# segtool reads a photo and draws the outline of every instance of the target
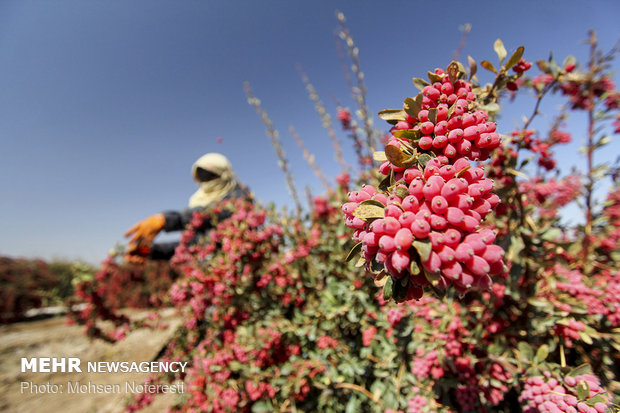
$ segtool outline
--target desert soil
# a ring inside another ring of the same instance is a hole
[[[134,395],[126,392],[125,382],[143,383],[147,379],[148,373],[88,373],[84,367],[87,361],[151,361],[169,339],[181,320],[173,310],[162,310],[162,321],[168,324],[168,328],[163,330],[139,329],[129,334],[126,339],[114,344],[106,343],[100,340],[92,341],[84,335],[84,328],[80,326],[68,325],[66,317],[60,316],[42,320],[0,325],[0,411],[14,413],[28,412],[73,413],[123,412],[127,401]],[[21,357],[77,357],[81,359],[83,373],[21,373]],[[67,394],[67,385],[69,381],[74,382],[100,384],[120,384],[121,392],[104,394]],[[35,385],[64,385],[64,394],[34,393],[27,389],[22,391],[22,382],[31,382]],[[157,395],[154,403],[143,412],[166,412],[166,407],[175,402],[177,394]],[[145,313],[135,311],[130,314],[131,317],[143,317]]]

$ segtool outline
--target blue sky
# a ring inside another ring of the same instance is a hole
[[[320,187],[287,130],[292,123],[329,177],[339,173],[331,145],[294,66],[301,63],[330,112],[335,116],[334,96],[347,106],[353,107],[341,67],[334,38],[336,8],[345,13],[349,29],[359,47],[371,112],[401,105],[404,97],[416,94],[410,78],[423,77],[427,70],[447,66],[459,42],[461,24],[473,24],[463,55],[472,55],[476,60],[495,59],[491,44],[500,36],[509,52],[524,44],[528,60],[545,59],[551,49],[560,60],[571,53],[584,60],[588,49],[580,43],[589,28],[596,29],[603,48],[608,50],[619,37],[620,3],[616,1],[443,2],[438,8],[431,2],[407,1],[145,1],[0,1],[0,255],[79,259],[99,262],[128,228],[143,217],[168,209],[182,209],[196,188],[190,176],[190,166],[201,154],[217,150],[229,157],[240,180],[246,183],[261,201],[290,204],[282,175],[260,119],[247,103],[242,84],[247,79],[278,128],[300,191],[307,185],[320,192]],[[532,105],[522,106],[519,102],[500,119],[499,130],[509,133],[524,111],[530,113]],[[575,145],[561,151],[562,163],[579,165]],[[582,143],[585,126],[575,122],[574,139]],[[620,152],[620,147],[615,140],[601,158]],[[354,159],[344,134],[339,135],[348,159]],[[542,117],[536,126],[544,128],[552,119]],[[553,109],[553,99],[546,108]]]

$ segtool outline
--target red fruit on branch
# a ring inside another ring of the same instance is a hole
[[[496,235],[488,229],[481,229],[482,221],[500,201],[492,192],[493,182],[485,177],[484,170],[478,167],[472,167],[468,158],[482,160],[488,158],[490,151],[501,145],[495,123],[488,121],[488,114],[478,107],[471,85],[465,81],[439,70],[435,74],[441,79],[425,87],[418,98],[404,101],[407,115],[396,123],[386,149],[387,161],[378,169],[382,174],[392,177],[392,182],[379,200],[380,192],[360,196],[360,191],[349,193],[349,202],[343,205],[346,226],[365,232],[354,236],[355,240],[362,243],[362,254],[368,271],[383,273],[401,281],[390,284],[389,290],[384,289],[384,297],[393,296],[398,302],[419,294],[417,290],[431,283],[436,287],[452,285],[461,293],[470,288],[487,288],[492,284],[488,275],[504,271],[502,247],[492,245]],[[449,107],[441,102],[453,100],[453,106]],[[421,103],[416,113],[410,110]]]

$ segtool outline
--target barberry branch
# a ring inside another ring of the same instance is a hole
[[[294,179],[288,165],[288,161],[286,157],[280,140],[278,131],[274,128],[273,123],[266,112],[261,106],[260,100],[254,96],[250,87],[249,82],[245,81],[244,84],[244,89],[248,99],[248,103],[253,106],[261,118],[262,122],[266,127],[266,132],[270,139],[279,160],[278,163],[285,175],[285,178],[288,190],[296,206],[297,214],[301,216],[302,208],[294,183]]]
[[[298,63],[297,69],[304,84],[310,98],[313,102],[316,110],[320,117],[322,122],[322,126],[326,129],[335,151],[335,156],[340,166],[343,173],[350,169],[343,157],[342,149],[337,137],[334,129],[332,126],[331,119],[325,108],[325,107],[314,87],[300,65]]]
[[[353,39],[345,25],[345,15],[337,10],[336,14],[340,27],[340,38],[346,43],[349,56],[353,62],[351,67],[356,79],[357,85],[354,89],[355,100],[357,102],[361,118],[364,123],[364,130],[366,134],[366,145],[369,150],[369,155],[373,155],[372,154],[377,145],[371,118],[366,103],[366,88],[363,81],[364,75],[360,68],[359,51],[354,42]]]
[[[288,128],[291,135],[292,135],[300,149],[302,150],[304,158],[308,163],[315,174],[327,192],[331,194],[332,189],[327,180],[320,167],[316,164],[314,155],[306,148],[301,138],[292,125]]]
[[[586,192],[585,196],[586,222],[584,230],[583,266],[585,269],[589,257],[591,246],[590,240],[592,231],[592,198],[594,185],[593,166],[594,138],[594,130],[595,126],[594,117],[594,109],[595,105],[594,100],[594,76],[596,69],[597,40],[594,31],[589,31],[590,57],[588,64],[589,73],[588,80],[588,99],[589,103],[587,107],[588,113],[587,152],[587,181],[585,187]]]

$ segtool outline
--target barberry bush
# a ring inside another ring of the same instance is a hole
[[[156,326],[157,312],[150,313],[146,320],[136,321],[121,312],[122,309],[155,309],[170,305],[169,289],[178,275],[172,270],[167,262],[148,261],[144,266],[121,262],[119,257],[123,255],[121,250],[111,250],[108,257],[102,261],[100,268],[96,271],[87,272],[83,271],[78,272],[72,281],[74,293],[65,300],[69,310],[69,322],[84,325],[86,334],[90,337],[113,341],[124,338],[127,332],[137,327]]]
[[[38,309],[42,307],[61,306],[74,295],[73,283],[83,273],[92,273],[96,270],[86,263],[63,261],[53,261],[49,262],[39,259],[12,258],[5,256],[0,256],[0,284],[2,288],[0,292],[0,323],[11,322],[26,319],[28,310]]]
[[[593,412],[616,411],[619,399],[620,221],[617,167],[595,164],[595,154],[609,143],[617,125],[619,96],[611,77],[610,64],[615,52],[601,53],[593,33],[590,37],[590,60],[583,66],[570,56],[561,65],[552,58],[531,64],[520,46],[509,55],[500,39],[493,43],[499,62],[467,60],[467,66],[455,61],[413,80],[420,93],[404,99],[402,108],[381,110],[378,115],[388,123],[388,136],[374,129],[367,111],[358,51],[340,13],[341,37],[353,62],[354,96],[358,117],[342,106],[336,116],[352,143],[359,165],[357,176],[344,164],[335,185],[327,181],[291,127],[307,159],[326,187],[326,194],[309,197],[309,208],[304,212],[275,127],[246,83],[249,100],[265,123],[297,207],[293,213],[243,201],[226,201],[195,217],[171,263],[179,277],[169,289],[169,298],[185,321],[162,352],[161,360],[188,360],[192,366],[184,375],[152,376],[152,382],[183,380],[188,390],[170,410],[194,412],[349,411],[390,412]],[[586,168],[581,172],[562,170],[554,158],[554,146],[567,144],[577,135],[585,137]],[[499,113],[517,93],[533,97],[533,111],[516,130],[501,123]],[[543,110],[545,98],[553,93],[567,101],[547,130],[534,130],[532,122]],[[316,91],[302,71],[303,80],[338,154],[339,141]],[[225,208],[232,217],[219,223],[197,243],[189,244],[202,220]],[[584,218],[575,225],[564,221],[565,206],[581,204]],[[583,129],[566,129],[565,119],[576,112],[587,113]],[[131,412],[151,403],[153,395],[137,395],[127,406]],[[492,75],[486,84],[476,71],[479,65]]]

